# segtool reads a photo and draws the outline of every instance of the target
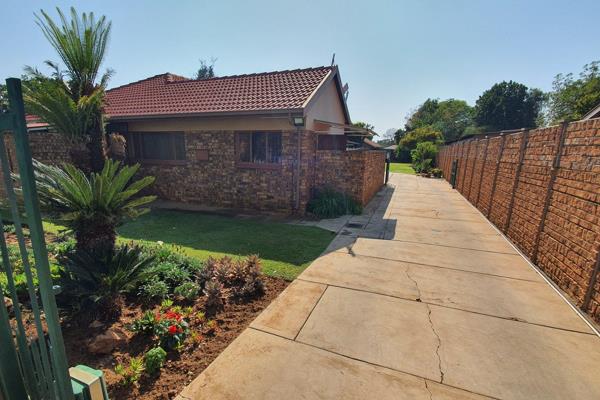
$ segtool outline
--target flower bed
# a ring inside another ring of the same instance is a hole
[[[189,332],[179,350],[167,350],[166,362],[158,374],[149,374],[144,371],[136,382],[126,384],[123,376],[116,373],[115,368],[120,364],[128,368],[132,357],[143,358],[147,351],[155,347],[157,342],[152,335],[135,333],[130,330],[132,324],[143,316],[146,311],[165,314],[160,305],[149,307],[135,300],[128,300],[118,321],[110,325],[89,328],[89,323],[66,322],[63,327],[63,333],[70,365],[84,364],[94,368],[103,370],[109,389],[110,399],[170,399],[174,397],[212,362],[289,283],[285,280],[265,277],[265,291],[262,296],[246,301],[225,301],[223,308],[212,317],[207,317],[205,311],[206,296],[199,297],[193,304],[178,302],[173,304],[187,304],[182,307],[192,307],[192,311],[185,311],[191,315],[188,320]],[[108,327],[126,334],[125,342],[106,355],[94,354],[88,351],[89,338],[103,333]],[[231,298],[231,289],[225,288],[223,292],[223,298]],[[200,313],[205,313],[203,318]]]
[[[65,280],[69,262],[73,262],[74,242],[70,236],[53,239],[47,248],[56,273],[55,282],[65,284],[63,293],[57,296],[63,333],[69,365],[83,364],[104,371],[111,399],[169,399],[174,397],[220,354],[287,285],[288,281],[263,275],[261,271],[261,261],[257,256],[235,259],[224,257],[220,259],[209,258],[205,263],[186,256],[176,247],[158,243],[141,247],[130,244],[115,248],[118,266],[143,265],[143,269],[131,284],[124,285],[111,309],[117,306],[118,312],[100,312],[105,303],[81,303],[89,300],[88,295],[78,290],[71,290],[68,283],[73,281],[74,275]],[[28,336],[37,337],[26,296],[19,296]],[[104,274],[105,279],[116,281],[112,274],[121,272],[115,269]],[[16,248],[11,253],[17,267],[18,260]],[[132,256],[125,263],[123,256]]]

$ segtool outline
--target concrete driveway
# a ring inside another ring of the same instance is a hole
[[[180,395],[180,399],[463,399],[600,399],[600,339],[590,327],[496,230],[479,213],[443,181],[392,174],[391,189],[384,190],[369,217],[357,217],[353,231],[341,233],[328,252],[318,259],[296,280]]]

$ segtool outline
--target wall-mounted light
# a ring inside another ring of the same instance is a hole
[[[305,121],[304,117],[293,117],[292,120],[293,125],[296,127],[302,127],[305,125]]]

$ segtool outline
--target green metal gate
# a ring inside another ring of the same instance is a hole
[[[2,271],[6,274],[7,288],[1,287],[2,291],[7,289],[13,302],[12,315],[8,313],[4,303],[0,303],[0,400],[70,400],[74,398],[70,380],[64,346],[54,294],[40,213],[31,155],[29,147],[20,80],[13,78],[6,80],[9,98],[9,110],[0,114],[0,156],[5,202],[17,236],[19,251],[27,281],[28,299],[21,299],[21,303],[28,303],[33,319],[33,328],[27,330],[16,290],[12,266],[9,258],[5,234],[1,234],[0,249],[2,256]],[[11,171],[5,141],[6,131],[12,131],[14,139],[18,170],[20,177],[24,210],[20,209],[11,177]],[[22,229],[23,223],[29,227],[31,244],[31,249],[27,248]],[[33,252],[35,264],[29,265],[28,250]],[[33,269],[37,273],[38,287],[33,282]],[[0,227],[3,233],[2,221]]]

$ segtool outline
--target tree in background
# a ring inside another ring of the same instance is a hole
[[[549,123],[556,123],[563,120],[579,120],[588,112],[600,103],[600,61],[595,61],[585,65],[578,79],[574,79],[572,72],[565,75],[561,74],[556,75],[553,84],[553,91],[549,93],[547,118]]]
[[[545,97],[542,91],[538,89],[530,89],[525,85],[512,81],[508,82],[504,81],[494,85],[483,93],[476,102],[475,111],[475,120],[478,126],[482,126],[489,130],[503,130],[534,127],[536,126]]]
[[[216,60],[217,59],[213,58],[210,61],[210,63],[203,59],[200,60],[200,66],[196,73],[195,78],[195,79],[200,80],[207,79],[215,77],[214,66]]]
[[[394,140],[395,144],[398,144],[399,142],[406,133],[406,132],[404,129],[400,128],[394,132]]]
[[[78,15],[75,9],[71,8],[71,16],[70,20],[57,8],[60,20],[59,24],[55,23],[45,11],[41,10],[41,16],[36,15],[38,25],[65,65],[66,70],[61,70],[57,63],[49,61],[45,62],[53,71],[52,76],[46,76],[33,67],[25,68],[30,82],[25,85],[24,98],[28,112],[35,114],[64,134],[72,138],[86,140],[90,155],[91,167],[93,171],[102,171],[106,157],[106,148],[102,110],[105,90],[112,71],[108,70],[99,77],[99,70],[104,60],[111,29],[111,24],[104,15],[97,20],[93,13]]]
[[[352,124],[352,126],[364,129],[371,131],[374,131],[375,126],[371,124],[366,122],[361,121],[357,121]]]
[[[473,108],[468,105],[465,100],[449,99],[442,101],[435,99],[428,99],[407,119],[406,126],[406,130],[412,130],[420,127],[431,126],[442,133],[446,142],[460,138],[464,133],[466,128],[473,125]]]
[[[7,89],[5,84],[1,83],[0,84],[0,111],[4,109],[8,108],[8,94]]]
[[[443,142],[443,137],[442,133],[431,126],[424,126],[408,132],[399,140],[397,151],[397,156],[401,162],[407,162],[411,160],[411,151],[416,148],[419,143],[424,142],[430,142],[438,145]]]
[[[395,136],[396,129],[394,128],[389,128],[391,129],[387,129],[385,133],[377,140],[377,143],[381,145],[382,147],[386,147],[397,144],[395,140]]]

